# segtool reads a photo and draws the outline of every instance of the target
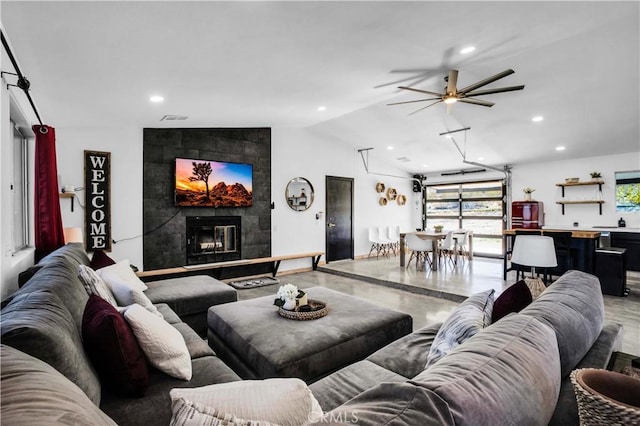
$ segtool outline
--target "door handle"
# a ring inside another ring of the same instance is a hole
[[[336,224],[334,223],[328,223],[327,227],[328,226],[330,228],[332,228],[336,226]]]

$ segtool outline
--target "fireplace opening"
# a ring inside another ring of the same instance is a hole
[[[196,216],[186,218],[186,235],[187,239],[186,264],[189,265],[211,263],[241,259],[241,216]]]

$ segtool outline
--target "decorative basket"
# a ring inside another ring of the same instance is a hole
[[[283,309],[281,306],[278,310],[279,315],[283,317],[288,319],[299,320],[303,321],[306,320],[312,320],[320,318],[326,316],[328,312],[328,309],[325,302],[309,299],[307,304],[311,307],[311,311],[298,311],[299,307],[292,311]]]
[[[580,422],[580,426],[623,425],[640,425],[640,401],[638,397],[638,389],[640,385],[640,380],[611,371],[588,368],[589,369],[580,369],[572,371],[570,376],[576,396]],[[623,402],[615,399],[598,391],[598,387],[609,390],[615,389],[617,395],[628,398]]]

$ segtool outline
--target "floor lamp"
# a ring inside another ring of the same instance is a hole
[[[536,277],[536,267],[541,268],[557,267],[557,262],[554,242],[552,237],[535,235],[517,235],[515,241],[511,258],[512,263],[531,267],[532,278],[524,278],[531,292],[534,299],[538,297],[546,287],[544,281]]]

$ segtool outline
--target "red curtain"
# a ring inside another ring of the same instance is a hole
[[[55,142],[55,129],[45,125],[34,125],[33,130],[36,136],[35,153],[35,207],[35,262],[65,244],[60,207],[57,173]]]

